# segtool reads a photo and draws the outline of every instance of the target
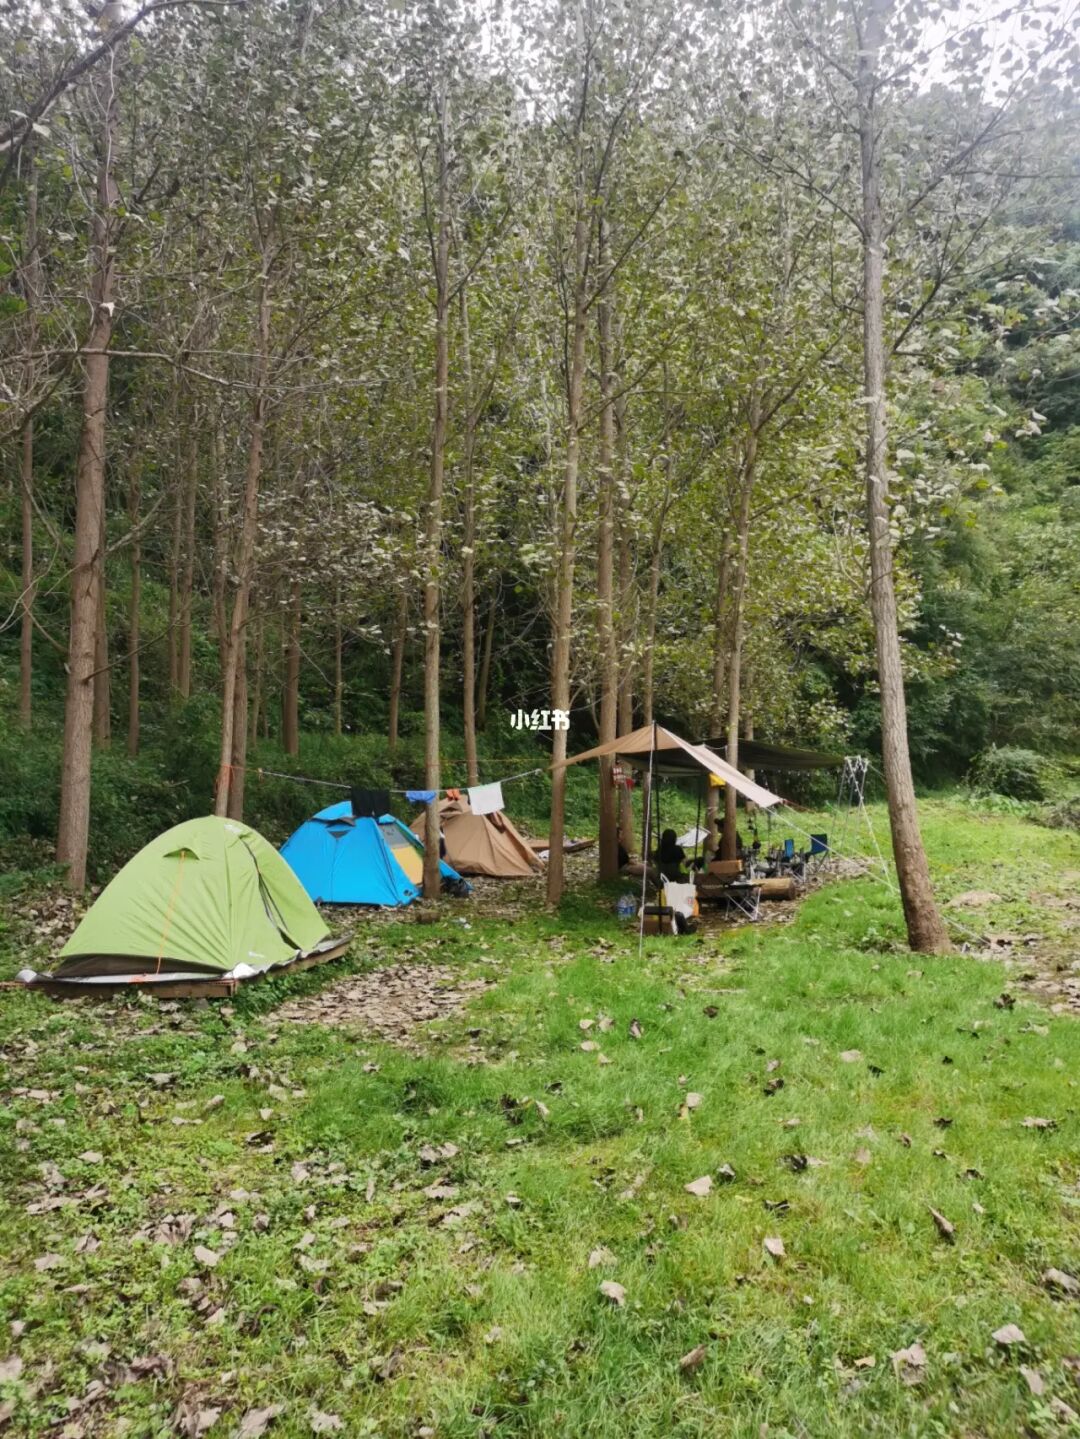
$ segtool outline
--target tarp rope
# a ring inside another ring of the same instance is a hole
[[[288,772],[283,772],[259,766],[231,765],[229,771],[246,771],[254,774],[259,778],[268,777],[286,779],[298,783],[324,787],[347,793],[351,792],[353,786],[317,777],[310,777]],[[543,765],[510,775],[498,780],[485,781],[485,783],[498,783],[503,785],[547,772]],[[408,788],[388,788],[386,792],[397,795],[405,795],[426,788],[419,784]],[[468,785],[443,785],[443,791],[447,788],[468,788]]]

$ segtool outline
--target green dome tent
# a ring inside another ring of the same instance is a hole
[[[185,821],[149,842],[109,883],[60,952],[60,963],[50,976],[24,970],[20,978],[29,984],[59,992],[89,985],[115,987],[139,983],[161,994],[166,984],[183,993],[229,993],[236,983],[269,970],[334,957],[346,946],[329,938],[327,926],[285,860],[260,834],[243,824],[214,816]]]

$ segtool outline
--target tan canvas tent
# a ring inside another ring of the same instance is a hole
[[[467,799],[463,796],[459,799],[443,799],[438,806],[439,821],[444,837],[446,861],[462,875],[500,877],[526,877],[543,869],[543,864],[503,812],[480,816],[473,813]],[[423,839],[425,816],[421,813],[411,827]]]
[[[594,759],[602,755],[624,756],[634,762],[638,768],[650,768],[659,774],[674,774],[704,770],[720,778],[745,799],[765,809],[783,803],[783,799],[743,774],[706,746],[689,742],[659,724],[647,725],[607,743],[571,757],[564,764],[571,765]]]

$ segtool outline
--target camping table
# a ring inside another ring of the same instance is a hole
[[[744,916],[748,921],[756,921],[760,915],[760,904],[761,890],[760,881],[741,879],[735,879],[712,885],[699,885],[697,889],[699,900],[724,902]]]

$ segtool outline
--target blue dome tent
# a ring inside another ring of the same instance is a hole
[[[301,825],[280,850],[311,899],[317,902],[395,907],[408,905],[421,894],[423,846],[409,828],[388,813],[378,818],[355,816],[348,800],[325,808]],[[441,860],[440,867],[445,887],[448,882],[460,893],[468,893],[468,887],[455,870]]]

